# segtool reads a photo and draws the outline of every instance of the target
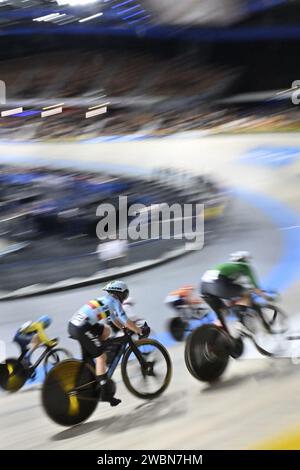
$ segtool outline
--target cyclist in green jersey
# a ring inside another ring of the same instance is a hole
[[[217,265],[203,274],[201,281],[201,293],[208,305],[213,309],[224,326],[223,316],[227,313],[228,309],[224,300],[234,301],[240,305],[247,307],[252,306],[252,302],[251,293],[253,292],[269,301],[270,297],[260,288],[255,274],[251,266],[251,257],[249,253],[244,251],[240,251],[231,254],[229,262]]]

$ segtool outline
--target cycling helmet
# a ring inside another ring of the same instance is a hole
[[[233,262],[242,262],[249,263],[251,260],[251,256],[249,252],[245,251],[239,251],[232,253],[230,256],[230,261]]]
[[[122,281],[115,280],[117,281],[112,281],[107,284],[103,289],[107,292],[117,296],[117,297],[120,301],[122,303],[128,298],[129,294],[129,290],[127,284]]]
[[[44,315],[40,317],[37,321],[37,322],[42,323],[43,327],[45,328],[49,327],[52,322],[52,320],[49,315]]]

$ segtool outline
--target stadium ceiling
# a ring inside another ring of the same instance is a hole
[[[165,25],[185,27],[190,26],[201,26],[205,25],[222,26],[232,24],[249,15],[258,8],[263,10],[286,2],[288,0],[200,0],[150,0],[0,0],[0,35],[25,30],[39,31],[43,28],[59,27],[63,28],[74,27],[109,27],[126,28],[147,27],[153,25]]]

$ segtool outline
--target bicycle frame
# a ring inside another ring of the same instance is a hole
[[[192,306],[188,305],[183,305],[173,309],[179,317],[180,318],[187,321],[194,320],[198,320],[203,318],[208,314],[209,310],[203,307],[204,308],[193,308]]]
[[[52,347],[46,346],[45,347],[45,348],[41,355],[40,356],[33,365],[32,367],[35,369],[38,367],[45,358],[47,355],[52,349]]]
[[[252,342],[259,353],[265,356],[270,357],[276,357],[276,355],[268,351],[259,345],[255,340],[255,336],[244,331],[241,332],[241,337],[248,338]],[[260,309],[261,305],[253,300],[252,306],[246,308],[250,308],[258,313],[258,317],[266,331],[271,334],[275,334],[270,332],[269,327],[265,319],[261,313]],[[219,311],[219,313],[215,312],[218,318],[227,334],[230,339],[234,340],[233,336],[231,335],[224,317]],[[276,317],[276,310],[272,318],[275,319]],[[236,308],[240,304],[235,304]],[[273,309],[276,309],[275,305]]]
[[[45,358],[50,351],[51,351],[52,347],[51,347],[44,345],[44,349],[42,353],[36,361],[32,366],[33,367],[31,368],[35,370],[41,363]],[[27,351],[23,351],[17,360],[17,364],[21,364],[22,361],[27,353]],[[26,366],[26,370],[30,368]]]
[[[124,336],[116,338],[109,339],[104,342],[99,349],[99,356],[105,353],[109,348],[110,344],[119,344],[120,348],[117,352],[113,358],[109,367],[107,371],[107,378],[111,379],[128,345],[137,358],[142,367],[144,366],[145,360],[132,339],[130,334],[124,328]],[[95,366],[94,359],[84,351],[81,346],[82,354],[82,363],[83,367],[87,365],[92,368],[93,373],[95,373]],[[78,386],[78,382],[77,383],[73,391],[82,389],[91,383]],[[80,371],[78,375],[78,380],[79,382],[80,376]]]
[[[113,358],[109,367],[107,373],[108,378],[111,378],[115,371],[126,349],[128,342],[128,337],[127,339],[125,334],[124,337],[122,337],[122,341],[116,341],[121,338],[116,338],[115,341],[111,340],[110,344],[114,343],[116,344],[120,343],[120,347],[119,349]]]

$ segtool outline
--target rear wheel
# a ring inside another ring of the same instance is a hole
[[[64,426],[70,426],[75,425],[84,421],[93,413],[98,403],[100,393],[96,387],[95,374],[92,367],[82,361],[71,359],[59,363],[51,369],[46,378],[42,390],[42,405],[48,416],[55,422]]]
[[[228,339],[226,333],[219,327],[215,325],[203,325],[192,332],[188,337],[185,348],[185,359],[186,365],[190,373],[198,380],[208,382],[212,382],[218,379],[224,372],[227,366],[229,358],[229,354]]]
[[[143,357],[144,363],[142,366],[130,346],[126,351],[121,362],[121,372],[124,383],[128,390],[135,396],[142,399],[154,399],[161,395],[166,389],[170,382],[172,374],[172,365],[170,357],[164,346],[157,341],[149,338],[145,338],[134,343]]]
[[[183,341],[187,327],[187,321],[186,321],[179,317],[174,317],[169,320],[168,328],[173,338],[178,342]]]
[[[0,384],[1,388],[12,393],[17,391],[21,389],[29,377],[30,375],[28,368],[21,362],[20,362],[15,358],[8,358],[5,363],[0,365]]]

